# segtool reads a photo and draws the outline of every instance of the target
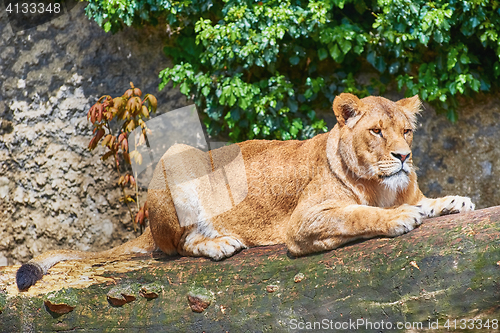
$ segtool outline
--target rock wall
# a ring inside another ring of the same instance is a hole
[[[25,262],[33,256],[50,249],[67,248],[86,250],[103,250],[137,236],[131,231],[131,220],[127,208],[118,202],[122,192],[116,186],[117,177],[110,160],[104,163],[100,160],[104,147],[90,153],[87,148],[92,132],[92,127],[85,117],[89,108],[103,94],[118,96],[124,93],[131,81],[145,92],[154,93],[162,110],[171,110],[185,105],[186,101],[178,91],[167,88],[158,93],[158,73],[170,64],[161,51],[166,37],[165,29],[127,29],[114,35],[106,33],[84,15],[84,3],[79,3],[70,13],[32,29],[13,33],[4,11],[0,13],[0,155],[0,265]]]
[[[92,127],[86,119],[86,111],[103,94],[120,95],[128,88],[130,80],[145,92],[151,92],[158,97],[160,109],[166,112],[188,104],[177,90],[169,88],[157,92],[159,71],[169,65],[169,61],[162,55],[162,48],[166,34],[163,28],[127,29],[115,35],[106,34],[84,15],[84,3],[79,3],[70,13],[32,29],[18,32],[12,31],[4,11],[0,13],[0,154],[0,265],[25,262],[34,256],[50,249],[69,248],[95,251],[109,248],[136,236],[131,230],[131,223],[126,207],[117,202],[122,193],[115,187],[117,176],[111,165],[100,160],[101,151],[90,152],[86,148],[91,137]],[[457,124],[451,124],[444,116],[437,116],[429,106],[422,112],[421,125],[415,135],[414,162],[419,168],[418,172],[421,188],[429,197],[451,194],[470,195],[479,207],[499,205],[500,150],[496,147],[500,139],[500,98],[491,95],[464,102],[460,111],[460,119]],[[331,126],[333,114],[328,112],[325,116]],[[396,94],[387,96],[395,100],[401,97]]]
[[[500,99],[498,94],[492,94],[487,96],[481,95],[472,100],[463,101],[460,107],[459,121],[454,125],[443,116],[436,116],[434,110],[429,107],[423,111],[419,127],[414,139],[414,149],[415,161],[421,189],[427,196],[436,197],[451,194],[470,196],[476,204],[476,208],[482,208],[500,205],[500,145]]]

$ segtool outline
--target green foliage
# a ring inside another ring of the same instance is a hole
[[[245,1],[241,0],[208,1],[190,0],[173,1],[165,0],[90,0],[86,10],[88,15],[107,31],[117,31],[124,25],[165,22],[172,35],[164,49],[165,53],[173,59],[174,66],[160,72],[162,89],[170,80],[206,114],[205,121],[210,134],[226,133],[234,141],[250,138],[275,138],[280,139],[307,138],[326,130],[325,123],[317,118],[314,110],[330,108],[335,95],[343,91],[355,93],[361,97],[370,94],[382,94],[392,82],[408,96],[419,94],[423,100],[433,103],[440,110],[446,111],[450,119],[456,119],[457,97],[468,96],[479,91],[489,91],[500,73],[499,55],[500,5],[498,1],[482,0],[465,1],[351,0],[304,1],[294,0]],[[359,75],[366,72],[370,64],[380,74],[369,80]]]

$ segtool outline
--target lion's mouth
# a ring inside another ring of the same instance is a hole
[[[382,179],[387,179],[392,177],[401,175],[402,174],[406,174],[404,175],[408,176],[408,172],[402,168],[397,171],[391,174],[387,175],[379,175],[379,178]]]
[[[409,172],[401,168],[401,169],[389,175],[383,175],[379,176],[380,182],[382,184],[388,189],[394,191],[401,191],[407,188],[409,184],[410,177],[409,176]]]

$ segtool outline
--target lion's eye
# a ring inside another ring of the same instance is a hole
[[[410,129],[405,129],[404,132],[405,135],[410,133],[413,131]]]
[[[377,128],[372,129],[370,130],[373,134],[377,135],[381,135],[382,131],[381,133],[381,129]]]

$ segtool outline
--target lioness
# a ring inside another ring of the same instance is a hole
[[[335,127],[329,132],[304,141],[247,141],[238,144],[245,170],[242,176],[233,174],[230,168],[226,170],[225,178],[246,178],[247,191],[244,198],[230,209],[213,215],[206,212],[218,212],[218,200],[204,200],[218,194],[200,182],[182,182],[191,176],[217,170],[216,150],[211,155],[184,145],[175,145],[167,151],[156,168],[148,192],[148,204],[150,225],[140,237],[108,251],[97,253],[74,251],[51,251],[38,256],[20,268],[16,276],[18,288],[23,291],[37,282],[50,267],[60,261],[93,257],[108,257],[133,253],[145,253],[160,250],[168,254],[177,253],[188,256],[203,256],[218,260],[225,258],[246,247],[285,243],[292,255],[299,256],[315,252],[333,249],[352,240],[377,236],[397,236],[410,231],[422,223],[423,218],[473,210],[475,206],[468,197],[451,196],[435,199],[426,198],[419,189],[410,149],[416,124],[416,116],[422,107],[418,96],[393,102],[381,97],[367,97],[360,100],[352,94],[344,93],[334,99],[333,108],[337,121]],[[181,153],[189,163],[172,163]],[[178,183],[166,182],[170,174],[177,174]],[[200,165],[206,165],[212,170],[200,170]],[[230,202],[236,202],[234,192]]]

